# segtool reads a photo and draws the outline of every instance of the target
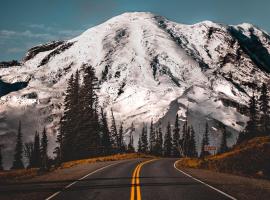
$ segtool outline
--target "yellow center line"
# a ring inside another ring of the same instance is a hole
[[[132,178],[132,183],[131,187],[130,200],[135,200],[135,185],[136,187],[136,198],[137,196],[136,200],[141,200],[141,196],[140,183],[139,177],[140,171],[143,165],[158,159],[151,159],[153,160],[148,160],[141,163],[137,165],[133,173]]]

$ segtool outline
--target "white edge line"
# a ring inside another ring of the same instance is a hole
[[[66,189],[70,187],[75,184],[81,180],[82,180],[95,173],[111,166],[114,165],[121,163],[122,162],[116,162],[118,163],[113,163],[111,164],[98,169],[92,172],[91,172],[77,180],[64,187]],[[53,194],[44,200],[50,200],[62,192],[60,191],[57,192]]]
[[[236,198],[216,188],[196,178],[195,178],[189,174],[181,170],[176,167],[176,163],[178,162],[177,160],[174,164],[174,168],[185,175],[200,183],[220,193],[229,198],[233,200],[237,200]]]

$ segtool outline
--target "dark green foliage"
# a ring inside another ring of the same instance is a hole
[[[180,135],[179,120],[178,113],[176,116],[175,123],[173,131],[173,135],[172,148],[172,155],[175,157],[180,157]]]
[[[259,107],[261,114],[259,121],[260,125],[261,133],[261,135],[269,135],[270,133],[270,115],[269,98],[268,89],[265,83],[264,82],[261,88],[261,93],[259,99],[258,98]]]
[[[18,131],[16,144],[15,151],[14,159],[12,169],[23,169],[24,167],[22,160],[23,154],[23,147],[22,138],[21,125],[21,121],[19,121],[19,124]]]
[[[47,170],[49,169],[48,162],[48,153],[47,155],[48,147],[48,140],[46,131],[45,126],[42,133],[41,144],[41,169],[43,170]]]
[[[142,147],[141,136],[139,136],[138,145],[138,151],[137,149],[138,153],[142,153]]]
[[[252,138],[257,136],[259,135],[258,132],[259,132],[258,127],[258,113],[257,102],[256,98],[253,92],[253,96],[250,98],[249,105],[249,116],[250,118],[245,129],[242,133],[240,133],[237,143],[240,143],[246,140],[252,139]]]
[[[24,155],[27,160],[28,160],[28,164],[27,168],[31,168],[33,164],[33,158],[34,144],[33,142],[29,142],[24,144],[24,148],[23,152],[24,150]]]
[[[75,113],[79,113],[74,120],[76,124],[76,129],[74,132],[75,137],[73,137],[74,145],[74,158],[80,159],[97,156],[101,153],[99,149],[101,141],[100,136],[100,129],[98,111],[97,102],[98,104],[98,98],[96,92],[98,88],[98,81],[95,75],[94,68],[89,65],[84,65],[84,76],[82,85],[79,90],[80,91],[78,105],[75,101],[75,107],[78,107]]]
[[[106,114],[103,109],[102,107],[101,110],[101,129],[102,133],[101,140],[101,144],[104,149],[104,154],[107,155],[111,153],[112,149],[110,134],[110,132],[108,126],[107,118]]]
[[[201,152],[200,157],[203,158],[206,156],[210,155],[209,151],[205,150],[205,147],[208,146],[209,146],[209,127],[207,121],[205,127],[205,132],[203,138],[201,148]]]
[[[198,157],[198,154],[196,148],[195,133],[195,132],[192,126],[191,125],[190,132],[189,147],[188,152],[188,156],[191,157]]]
[[[151,154],[154,154],[154,150],[156,138],[154,127],[153,122],[153,120],[151,120],[150,128],[149,143],[149,150]]]
[[[113,148],[119,150],[118,141],[117,143],[118,139],[118,133],[115,119],[114,114],[112,108],[111,110],[111,121],[112,119],[111,123],[112,121],[111,128],[111,136]]]
[[[63,124],[63,118],[61,118],[60,121],[60,125],[56,140],[56,143],[59,145],[55,148],[54,153],[55,155],[56,153],[56,159],[55,157],[56,163],[56,165],[60,166],[63,161],[63,147],[64,143],[63,142],[64,134],[62,126]]]
[[[134,152],[135,151],[134,144],[133,133],[135,132],[135,128],[133,122],[131,125],[131,129],[129,137],[128,150],[127,148],[128,152]]]
[[[167,129],[167,131],[164,138],[164,156],[170,157],[172,154],[172,141],[171,130],[171,126],[170,122],[168,122]]]
[[[222,130],[222,134],[221,145],[218,153],[224,153],[228,151],[227,140],[227,136],[226,127],[224,126]]]
[[[125,146],[123,137],[124,133],[123,128],[123,123],[120,123],[120,125],[118,137],[118,143],[119,151],[121,152],[125,152]]]
[[[148,151],[148,142],[147,131],[147,127],[144,123],[143,125],[141,137],[141,152],[143,153],[147,153]]]
[[[32,157],[32,163],[30,163],[30,166],[33,167],[40,167],[41,163],[41,155],[40,142],[40,138],[38,132],[36,132],[35,135],[34,139],[34,143]]]

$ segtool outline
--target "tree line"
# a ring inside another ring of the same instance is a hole
[[[113,110],[111,110],[111,124],[109,125],[106,112],[99,105],[97,90],[99,89],[98,80],[95,75],[94,68],[90,65],[84,64],[82,70],[82,72],[76,71],[76,73],[69,78],[64,103],[64,112],[60,122],[59,134],[57,136],[57,141],[58,145],[55,150],[56,158],[58,164],[67,161],[87,158],[125,152],[134,152],[133,141],[133,132],[135,131],[133,123],[131,126],[128,145],[125,144],[124,139],[124,131],[122,122],[117,126]]]
[[[21,121],[19,121],[19,122],[16,141],[14,157],[13,162],[11,169],[23,169],[25,168],[23,160],[25,157],[28,163],[26,168],[39,168],[42,170],[48,170],[49,168],[49,161],[50,159],[47,152],[48,150],[48,142],[46,130],[44,127],[41,138],[38,132],[35,133],[34,140],[30,142],[25,143],[24,144],[22,139],[23,135],[21,125]],[[3,170],[1,149],[1,145],[0,148],[0,170]]]
[[[240,143],[247,140],[260,136],[266,136],[270,134],[270,118],[269,95],[269,91],[266,84],[264,82],[261,87],[259,89],[260,93],[258,97],[255,96],[253,91],[253,94],[249,101],[249,119],[245,128],[242,132],[240,132],[237,143],[239,144]]]

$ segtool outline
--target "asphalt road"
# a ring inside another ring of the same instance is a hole
[[[99,169],[87,175],[80,180],[70,183],[65,189],[58,192],[47,198],[47,200],[90,200],[88,199],[97,200],[113,199],[122,200],[128,200],[126,199],[135,200],[174,200],[178,199],[185,200],[218,200],[233,199],[232,197],[226,196],[228,194],[222,194],[222,191],[218,191],[210,186],[195,180],[174,167],[174,163],[177,159],[167,159],[147,160],[138,159],[134,160],[113,163]]]

